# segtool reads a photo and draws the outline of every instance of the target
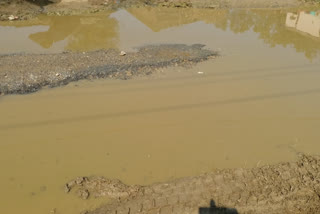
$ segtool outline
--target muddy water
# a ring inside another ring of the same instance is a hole
[[[319,61],[320,43],[318,38],[296,28],[297,24],[287,26],[287,11],[232,11],[153,9],[140,9],[120,10],[112,14],[77,17],[40,17],[32,22],[20,23],[1,23],[0,33],[8,36],[0,40],[2,53],[23,52],[60,52],[66,50],[93,50],[100,47],[128,50],[140,45],[152,43],[202,43],[213,49],[219,49],[223,57],[203,63],[189,69],[177,67],[163,70],[150,77],[138,78],[128,81],[113,80],[85,81],[74,83],[62,88],[48,89],[29,95],[0,97],[0,160],[1,176],[0,213],[28,213],[39,214],[48,213],[75,214],[82,210],[98,206],[101,200],[84,201],[63,193],[63,183],[79,175],[100,175],[120,179],[129,184],[146,184],[188,175],[194,175],[223,167],[249,167],[294,159],[296,152],[319,154],[320,148],[320,85]],[[18,41],[22,43],[18,46],[10,46]]]

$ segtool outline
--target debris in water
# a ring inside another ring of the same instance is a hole
[[[198,71],[200,72],[196,72],[199,74],[204,74],[204,72]]]
[[[10,21],[17,20],[18,18],[18,16],[10,15],[8,18]]]

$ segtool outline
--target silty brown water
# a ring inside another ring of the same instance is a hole
[[[201,43],[212,49],[219,49],[222,57],[202,63],[190,69],[177,67],[165,69],[152,76],[133,79],[129,81],[113,80],[83,81],[60,88],[43,90],[33,94],[1,97],[0,102],[0,166],[2,170],[0,187],[1,213],[78,213],[82,210],[98,206],[101,200],[82,201],[63,192],[63,183],[77,176],[101,175],[111,178],[118,178],[129,184],[146,184],[228,167],[247,167],[293,160],[297,151],[318,155],[320,94],[319,79],[319,58],[320,42],[318,38],[293,27],[286,27],[287,11],[273,10],[220,10],[135,8],[112,13],[74,17],[44,17],[28,22],[1,23],[0,32],[6,34],[5,40],[1,39],[1,53],[28,52],[47,53],[69,50],[86,51],[109,47],[127,51],[144,44],[157,43]]]

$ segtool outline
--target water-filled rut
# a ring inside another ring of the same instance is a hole
[[[320,41],[316,34],[318,13],[295,10],[226,10],[159,8],[148,7],[120,10],[115,12],[69,16],[42,16],[30,21],[0,22],[0,34],[5,35],[0,41],[0,69],[10,71],[0,78],[1,86],[7,80],[6,95],[0,97],[0,160],[1,176],[0,213],[34,213],[78,214],[86,209],[96,214],[107,210],[128,212],[130,206],[132,211],[141,206],[140,202],[144,200],[139,191],[136,199],[129,198],[106,205],[108,199],[91,197],[86,200],[77,197],[75,189],[71,189],[70,194],[65,194],[65,184],[77,177],[97,178],[102,175],[107,180],[119,179],[123,187],[143,186],[145,190],[155,189],[158,199],[142,206],[145,212],[149,205],[166,212],[159,206],[167,200],[158,196],[165,192],[161,185],[169,184],[169,189],[180,193],[186,190],[188,198],[180,197],[179,201],[188,203],[193,210],[200,206],[208,207],[212,198],[219,207],[235,208],[240,212],[256,206],[272,209],[267,204],[268,200],[289,212],[302,207],[312,212],[318,203],[317,196],[319,142],[320,108],[319,65]],[[144,62],[149,59],[157,65],[159,51],[134,52],[136,47],[162,47],[172,47],[163,52],[160,66],[151,66],[145,70],[144,63],[136,65],[138,75],[134,75],[130,60]],[[19,87],[36,76],[38,71],[44,74],[46,84],[19,91]],[[95,72],[108,67],[111,60],[116,72],[98,80]],[[89,76],[83,76],[72,81],[60,81],[73,72],[91,72]],[[15,85],[4,78],[14,77],[17,67],[26,72],[21,81],[14,79]],[[207,194],[206,189],[200,188],[202,181],[210,183],[213,194]],[[255,181],[252,186],[242,189],[244,184],[239,182]],[[189,186],[188,181],[200,181],[200,186]],[[37,92],[20,95],[8,95],[8,88],[12,93]],[[219,56],[214,58],[208,57],[214,51],[218,51]],[[203,53],[206,60],[195,60],[198,55]],[[177,197],[167,199],[171,207]],[[197,189],[194,200],[190,189]],[[120,51],[125,51],[128,55],[120,56]],[[80,64],[92,65],[92,70]],[[205,44],[202,48],[192,44]],[[204,172],[210,175],[197,177]],[[181,210],[189,206],[177,206]],[[299,206],[295,206],[297,200],[301,201]],[[299,153],[309,154],[297,157]],[[177,56],[178,61],[170,61]],[[238,176],[245,175],[242,181]]]

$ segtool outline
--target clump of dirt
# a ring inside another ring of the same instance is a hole
[[[182,45],[151,45],[142,47],[136,52],[123,54],[118,50],[113,49],[88,52],[68,52],[57,54],[22,54],[6,55],[0,56],[0,94],[11,94],[15,93],[20,94],[34,92],[46,86],[53,87],[65,85],[70,82],[85,79],[108,78],[130,79],[134,76],[152,74],[157,68],[174,65],[190,65],[217,56],[217,52],[209,50],[203,49],[204,45],[190,45],[192,46]]]
[[[200,207],[208,207],[209,202],[215,202],[220,207],[227,207],[236,209],[220,209],[221,213],[288,214],[312,214],[319,213],[320,207],[320,157],[299,154],[299,159],[295,162],[287,162],[248,169],[239,168],[235,169],[224,169],[198,176],[183,178],[168,182],[155,184],[148,186],[132,186],[126,185],[117,180],[112,180],[101,177],[91,177],[85,178],[81,177],[66,184],[68,188],[66,192],[76,192],[81,197],[85,199],[89,197],[107,197],[109,202],[97,209],[92,211],[86,211],[87,214],[130,213],[130,214],[141,213],[145,214],[158,213],[167,214],[176,213],[197,214]]]

